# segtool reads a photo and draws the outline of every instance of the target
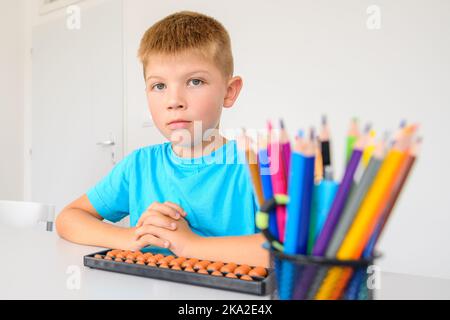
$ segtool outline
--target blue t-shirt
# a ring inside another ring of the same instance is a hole
[[[180,205],[187,213],[187,220],[193,232],[201,236],[230,236],[249,235],[257,232],[255,224],[255,213],[259,210],[245,158],[245,154],[237,149],[236,140],[231,140],[208,155],[196,158],[182,158],[175,154],[170,142],[144,147],[136,150],[127,156],[113,168],[110,173],[88,191],[87,195],[92,205],[103,218],[112,222],[117,222],[129,214],[131,227],[135,226],[141,215],[154,201],[161,202],[169,201]]]

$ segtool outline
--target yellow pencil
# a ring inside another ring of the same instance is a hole
[[[341,267],[331,267],[328,271],[326,276],[323,281],[321,286],[316,295],[314,299],[317,300],[329,300],[332,295],[334,290],[335,290],[339,280],[343,274],[343,268]]]
[[[362,158],[362,162],[365,168],[366,167],[367,167],[369,163],[375,149],[375,140],[376,134],[374,130],[371,130],[369,134],[369,140],[368,144],[363,153]]]

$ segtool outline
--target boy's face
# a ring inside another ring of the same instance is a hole
[[[151,56],[145,70],[147,102],[155,125],[166,138],[173,142],[178,130],[183,129],[189,131],[191,141],[194,141],[194,121],[201,121],[202,127],[202,134],[209,129],[218,129],[221,115],[222,107],[231,107],[236,99],[243,81],[238,77],[227,79],[213,62],[205,58],[199,53],[189,51],[178,55],[155,55]],[[191,146],[201,141],[198,136]]]

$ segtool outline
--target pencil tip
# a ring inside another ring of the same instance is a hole
[[[326,115],[322,115],[321,122],[323,126],[327,125],[327,116]]]
[[[310,132],[310,138],[313,142],[314,141],[316,136],[314,127],[311,127]]]
[[[272,128],[272,124],[270,120],[267,120],[267,126],[269,131],[271,131],[273,127]]]
[[[367,123],[364,129],[364,133],[367,134],[369,134],[372,128],[372,124],[371,123]]]
[[[304,137],[304,132],[301,128],[299,131],[298,129],[297,136],[297,137],[302,138]]]
[[[402,119],[400,123],[400,128],[403,129],[407,124],[407,123],[406,119]]]

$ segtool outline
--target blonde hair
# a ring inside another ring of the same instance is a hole
[[[174,55],[191,50],[197,51],[207,58],[212,58],[214,62],[221,72],[227,77],[232,77],[234,70],[230,37],[223,25],[214,18],[199,13],[188,11],[182,11],[170,15],[157,22],[146,31],[141,41],[138,53],[138,57],[143,65],[145,76],[145,68],[152,54],[165,54]]]

